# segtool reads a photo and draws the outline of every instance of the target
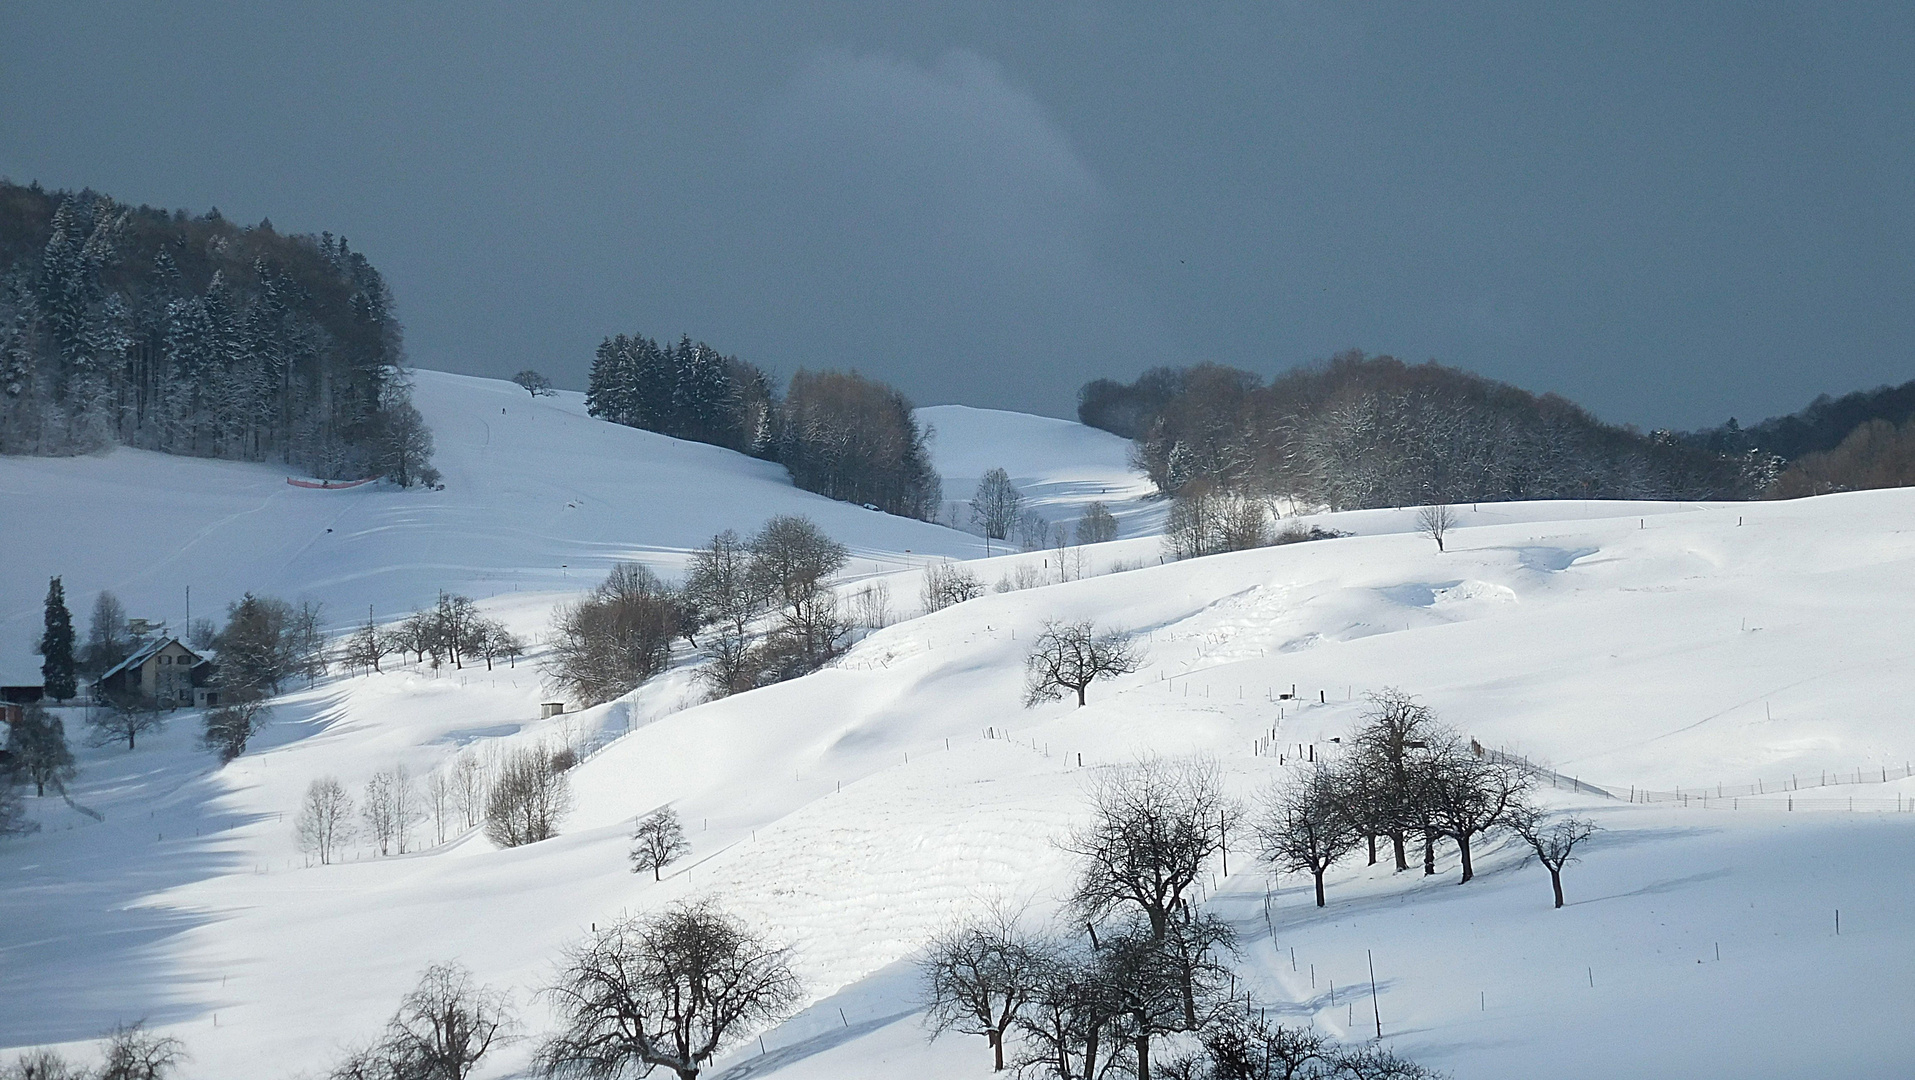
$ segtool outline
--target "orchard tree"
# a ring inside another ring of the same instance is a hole
[[[103,707],[91,710],[86,722],[90,729],[88,744],[94,746],[104,746],[124,738],[129,751],[135,749],[137,737],[141,734],[162,729],[165,723],[165,715],[158,701],[152,697],[136,693],[125,693],[109,696]]]
[[[548,378],[535,370],[527,369],[518,373],[513,377],[512,381],[528,392],[534,399],[540,396],[550,396],[554,393],[551,382]]]
[[[1005,1069],[1005,1035],[1021,1011],[1031,1004],[1044,978],[1047,960],[1043,947],[1017,925],[1017,913],[995,905],[982,917],[944,931],[933,938],[918,963],[933,1036],[952,1030],[986,1038],[993,1052],[994,1072]]]
[[[1072,902],[1089,919],[1132,908],[1146,920],[1152,937],[1161,938],[1168,934],[1177,911],[1213,859],[1224,850],[1229,832],[1241,809],[1223,790],[1215,763],[1203,760],[1170,762],[1155,758],[1100,770],[1091,787],[1091,820],[1060,843],[1063,849],[1079,857],[1079,869]]]
[[[1278,871],[1310,873],[1314,879],[1316,906],[1325,907],[1324,874],[1355,847],[1357,832],[1344,808],[1344,800],[1334,773],[1321,764],[1296,781],[1268,793],[1256,829],[1262,859]]]
[[[788,950],[770,943],[710,901],[679,904],[650,916],[624,918],[594,932],[586,942],[569,950],[561,965],[557,983],[548,989],[560,1028],[542,1043],[534,1058],[534,1068],[545,1076],[587,1080],[644,1075],[656,1067],[670,1068],[679,1080],[695,1080],[706,1063],[753,1027],[785,1019],[802,994],[801,982],[789,966]]]
[[[1094,680],[1136,672],[1144,660],[1142,650],[1129,635],[1112,632],[1096,633],[1090,620],[1071,623],[1047,621],[1026,661],[1027,670],[1025,704],[1029,708],[1042,701],[1059,699],[1067,691],[1074,692],[1079,707],[1086,704],[1086,690]]]
[[[630,856],[633,873],[640,873],[648,870],[654,873],[655,880],[660,880],[663,868],[689,852],[690,848],[677,814],[668,805],[640,820],[636,826]]]
[[[396,1066],[395,1075],[402,1080],[415,1076],[427,1080],[466,1080],[490,1050],[510,1036],[515,1022],[510,1000],[504,993],[475,982],[471,972],[461,964],[446,963],[429,966],[414,989],[403,998],[378,1047],[382,1056]]]
[[[1512,764],[1488,759],[1451,737],[1433,749],[1422,800],[1429,813],[1432,833],[1448,836],[1458,844],[1462,872],[1460,884],[1473,879],[1472,842],[1476,837],[1511,824],[1513,814],[1532,784],[1528,774]]]
[[[1592,821],[1576,816],[1566,816],[1552,819],[1543,811],[1525,804],[1519,804],[1510,811],[1510,826],[1529,846],[1537,859],[1550,873],[1555,907],[1560,909],[1565,903],[1560,877],[1562,870],[1568,865],[1579,860],[1573,850],[1600,829]]]

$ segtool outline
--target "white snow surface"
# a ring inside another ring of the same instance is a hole
[[[985,472],[1003,467],[1024,498],[1025,506],[1055,525],[1073,526],[1092,502],[1102,501],[1118,519],[1120,539],[1160,533],[1168,504],[1152,498],[1156,488],[1129,466],[1129,441],[1107,432],[1070,421],[1027,414],[947,404],[916,409],[916,418],[931,431],[929,445],[933,466],[941,478],[948,514],[955,512],[958,526],[970,528],[969,502]]]
[[[550,1022],[540,988],[561,950],[596,922],[710,895],[791,946],[808,988],[804,1012],[727,1052],[712,1077],[981,1079],[991,1063],[982,1039],[925,1037],[910,962],[929,934],[1000,896],[1050,915],[1072,872],[1052,841],[1084,815],[1083,786],[1095,768],[1145,755],[1209,755],[1246,800],[1351,729],[1367,692],[1394,685],[1420,695],[1463,732],[1625,797],[1563,787],[1542,793],[1605,827],[1564,877],[1569,906],[1551,909],[1547,875],[1507,844],[1489,844],[1465,887],[1447,850],[1433,879],[1347,861],[1331,874],[1328,908],[1314,908],[1306,879],[1266,875],[1241,836],[1204,900],[1238,928],[1241,978],[1285,1019],[1353,1038],[1372,1036],[1459,1077],[1904,1076],[1910,1071],[1915,820],[1915,780],[1868,781],[1915,757],[1905,695],[1915,680],[1915,490],[1747,505],[1560,503],[1465,507],[1445,553],[1414,533],[1411,510],[1322,516],[1351,537],[1159,565],[1156,539],[1121,540],[1089,555],[1090,577],[981,598],[872,633],[830,670],[725,700],[701,702],[690,659],[617,703],[541,722],[535,669],[391,670],[292,690],[248,754],[222,769],[194,747],[190,712],[136,750],[85,748],[73,798],[105,819],[28,798],[45,831],[0,846],[0,1047],[54,1044],[80,1055],[104,1028],[141,1017],[188,1042],[191,1076],[217,1080],[317,1073],[345,1046],[371,1038],[425,965],[455,958],[515,996],[531,1036]],[[292,492],[274,470],[121,452],[75,461],[0,459],[0,519],[24,569],[5,585],[8,648],[34,628],[47,572],[64,572],[79,608],[103,584],[149,611],[189,574],[215,599],[252,588],[390,616],[456,587],[527,635],[614,558],[641,557],[668,569],[714,528],[750,528],[773,511],[807,512],[859,552],[861,576],[889,572],[898,613],[915,614],[917,560],[978,554],[973,538],[805,496],[765,464],[587,420],[575,396],[534,402],[509,384],[419,372],[419,397],[438,438],[446,492]],[[572,773],[578,805],[555,840],[507,851],[470,832],[408,854],[308,868],[289,823],[307,782],[334,774],[353,787],[400,762],[420,776],[457,752],[534,738],[598,748]],[[1137,674],[1093,687],[1089,706],[1019,707],[1025,647],[1049,618],[1087,619],[1144,636],[1149,663]],[[694,853],[658,883],[625,868],[632,821],[667,803],[688,823]],[[1760,783],[1763,797],[1640,805],[1627,792]],[[997,459],[940,422],[940,470]],[[481,1077],[519,1075],[530,1040],[489,1058]],[[979,565],[988,582],[1023,560],[1052,571],[1040,552]],[[1058,477],[1035,452],[1006,469]]]

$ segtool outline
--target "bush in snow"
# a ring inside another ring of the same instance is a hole
[[[222,763],[231,761],[243,753],[250,738],[264,726],[269,708],[263,701],[249,693],[234,693],[232,699],[205,714],[201,741],[204,748],[218,755]]]

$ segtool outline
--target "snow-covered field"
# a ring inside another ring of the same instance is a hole
[[[81,1042],[141,1015],[189,1043],[192,1076],[239,1079],[321,1069],[342,1045],[371,1036],[423,966],[455,958],[514,995],[536,1033],[554,956],[595,922],[696,894],[713,895],[796,948],[808,1009],[722,1059],[712,1076],[982,1078],[990,1069],[982,1039],[925,1040],[908,961],[934,929],[1000,895],[1047,909],[1071,875],[1051,841],[1079,817],[1089,770],[1145,754],[1210,754],[1243,796],[1350,729],[1368,691],[1394,685],[1422,696],[1460,730],[1625,797],[1545,790],[1605,827],[1565,878],[1569,906],[1551,909],[1547,875],[1504,845],[1483,853],[1467,887],[1448,858],[1435,879],[1348,863],[1332,873],[1329,907],[1314,908],[1305,879],[1272,880],[1239,851],[1205,896],[1241,935],[1241,975],[1281,1012],[1339,1035],[1374,1034],[1368,958],[1385,1040],[1460,1077],[1901,1076],[1910,1074],[1915,823],[1915,780],[1808,789],[1793,813],[1769,798],[1641,805],[1628,792],[1878,777],[1915,757],[1906,697],[1915,680],[1915,490],[1752,505],[1560,503],[1466,507],[1444,554],[1413,531],[1411,510],[1325,516],[1353,537],[1161,565],[1151,536],[1105,545],[1082,580],[993,595],[875,632],[834,668],[789,683],[701,705],[683,668],[606,707],[541,722],[533,670],[393,671],[292,692],[249,754],[221,770],[193,747],[190,715],[138,751],[86,750],[73,796],[105,821],[39,800],[45,832],[0,847],[0,1046]],[[0,634],[15,644],[34,630],[46,573],[64,572],[79,608],[102,586],[151,611],[191,576],[197,612],[248,587],[389,617],[452,587],[529,635],[613,558],[644,557],[667,571],[717,527],[751,528],[773,511],[806,512],[859,553],[856,574],[894,573],[893,606],[911,615],[922,558],[981,556],[975,538],[809,497],[760,462],[586,420],[575,396],[532,402],[510,385],[420,372],[419,402],[438,435],[446,492],[294,492],[271,470],[128,453],[64,462],[0,459],[0,514],[20,566],[0,596]],[[590,747],[627,728],[574,771],[579,806],[556,840],[502,852],[474,834],[409,855],[308,868],[287,824],[306,782],[333,773],[352,786],[398,762],[422,774],[467,745],[573,737]],[[1019,706],[1024,649],[1046,618],[1088,618],[1144,636],[1150,660],[1138,674],[1095,687],[1088,708]],[[1052,466],[1011,420],[929,411],[946,480],[998,463],[1026,481],[1104,486],[1090,452]],[[626,870],[631,821],[668,802],[689,824],[694,852],[659,884]],[[488,1063],[484,1076],[513,1076],[528,1049],[519,1043]],[[979,565],[987,583],[1005,574],[1037,553]],[[1256,751],[1274,727],[1285,765]],[[1064,445],[1097,446],[1081,428]]]

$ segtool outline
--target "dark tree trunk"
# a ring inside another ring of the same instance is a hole
[[[1135,1043],[1137,1062],[1137,1080],[1150,1080],[1150,1061],[1149,1057],[1150,1037],[1147,1033],[1135,1036]]]
[[[1313,874],[1315,886],[1315,892],[1316,906],[1321,907],[1325,906],[1324,870],[1315,870]]]
[[[1434,831],[1425,829],[1424,838],[1424,872],[1426,876],[1432,876],[1436,874],[1434,849],[1435,835]]]
[[[1082,707],[1087,704],[1086,695],[1087,684],[1075,687],[1078,700],[1078,706]]]
[[[1374,866],[1378,861],[1378,851],[1377,838],[1374,834],[1367,837],[1368,845],[1368,864]]]
[[[1002,1031],[994,1031],[987,1034],[994,1054],[994,1060],[993,1071],[1002,1071],[1004,1067],[1003,1036]]]
[[[1564,906],[1564,898],[1560,881],[1560,868],[1550,867],[1552,886],[1554,893],[1554,908],[1560,908]]]
[[[1469,836],[1466,832],[1459,834],[1456,838],[1459,848],[1462,870],[1462,875],[1460,883],[1466,883],[1472,879],[1473,875]]]
[[[1397,871],[1406,871],[1408,867],[1406,848],[1406,840],[1403,833],[1398,832],[1391,835]]]

